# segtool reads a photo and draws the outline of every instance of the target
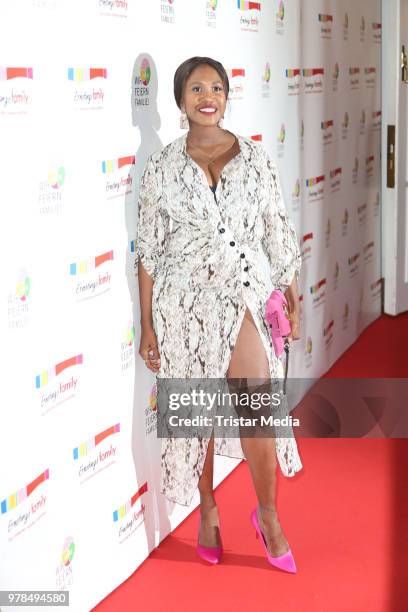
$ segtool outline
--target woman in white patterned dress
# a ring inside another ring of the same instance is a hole
[[[299,304],[297,284],[301,261],[295,230],[286,212],[277,168],[260,144],[222,129],[220,123],[224,115],[229,89],[228,77],[222,65],[211,58],[195,57],[181,64],[174,76],[174,93],[188,132],[148,158],[140,184],[137,233],[138,271],[142,329],[139,353],[148,367],[159,378],[174,379],[207,378],[266,382],[283,376],[282,362],[275,355],[268,326],[264,319],[265,304],[272,288],[280,288],[288,298],[291,326],[290,341],[299,339]],[[222,549],[217,508],[213,492],[213,453],[247,459],[259,503],[256,515],[269,561],[288,554],[289,546],[279,523],[275,503],[276,457],[285,476],[292,476],[302,468],[293,432],[289,437],[216,438],[205,436],[186,438],[169,437],[162,440],[161,491],[167,498],[184,505],[189,505],[197,486],[200,493],[200,524],[197,549],[207,561],[218,562]],[[262,253],[266,256],[271,270],[268,276],[262,269]]]

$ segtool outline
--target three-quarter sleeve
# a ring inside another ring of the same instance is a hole
[[[157,276],[164,243],[162,219],[159,206],[160,196],[154,162],[151,155],[147,160],[144,171],[140,180],[140,184],[138,202],[138,210],[136,240],[137,246],[137,256],[150,276],[155,280]]]
[[[275,289],[285,291],[291,283],[295,274],[298,279],[302,263],[300,249],[295,229],[286,209],[278,168],[266,154],[268,195],[266,204],[263,209],[263,218],[264,232],[262,240],[262,245],[268,259],[271,269],[271,278]]]

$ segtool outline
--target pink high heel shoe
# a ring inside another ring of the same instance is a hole
[[[293,555],[290,549],[285,553],[279,556],[273,556],[269,553],[264,536],[260,528],[256,509],[254,509],[250,515],[250,519],[255,529],[257,539],[260,538],[265,550],[267,558],[269,563],[278,568],[291,573],[296,573],[297,571]]]
[[[221,544],[221,546],[211,547],[204,546],[198,543],[197,544],[197,552],[200,557],[206,561],[213,564],[217,564],[221,559],[223,548]],[[212,526],[220,527],[219,523],[218,510],[216,505],[209,512],[210,521]],[[200,527],[201,515],[200,515],[198,527]]]

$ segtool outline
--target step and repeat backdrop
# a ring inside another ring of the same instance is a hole
[[[290,375],[314,378],[321,376],[381,311],[380,232],[380,143],[381,121],[380,74],[381,28],[379,0],[286,0],[148,0],[9,0],[0,6],[0,158],[2,218],[0,236],[2,269],[1,306],[2,405],[0,435],[0,588],[69,590],[71,610],[88,611],[132,574],[153,548],[197,505],[197,497],[189,508],[170,503],[159,492],[161,441],[156,438],[156,380],[139,358],[140,322],[135,251],[138,185],[147,156],[182,134],[172,90],[174,72],[181,62],[194,55],[209,55],[224,63],[232,86],[224,127],[262,143],[277,163],[288,210],[297,230],[303,259],[301,281],[302,339],[293,345]],[[236,466],[238,460],[216,457],[217,484]]]

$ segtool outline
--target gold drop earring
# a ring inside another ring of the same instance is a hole
[[[180,129],[182,129],[184,130],[189,128],[189,125],[186,113],[185,114],[185,110],[182,106],[181,111],[182,111],[180,117]]]

